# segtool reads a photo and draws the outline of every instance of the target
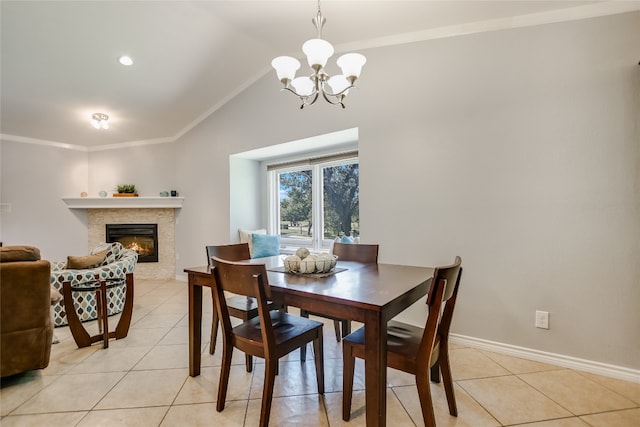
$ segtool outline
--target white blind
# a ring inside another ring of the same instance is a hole
[[[358,155],[358,151],[349,151],[351,152],[338,153],[329,155],[312,157],[304,159],[294,160],[286,162],[282,162],[268,165],[266,170],[269,171],[285,168],[289,168],[308,165],[313,165],[317,164],[343,160],[350,159],[357,159]]]

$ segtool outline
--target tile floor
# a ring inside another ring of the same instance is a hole
[[[133,322],[127,338],[111,342],[107,350],[98,344],[79,350],[66,327],[55,329],[60,343],[53,346],[50,365],[46,369],[3,379],[0,391],[0,423],[1,427],[20,426],[254,426],[258,424],[264,367],[257,359],[253,373],[245,372],[243,355],[236,350],[225,411],[217,413],[215,407],[220,361],[219,351],[211,357],[208,353],[208,342],[203,342],[202,374],[194,379],[188,375],[188,347],[187,288],[185,282],[137,280]],[[632,383],[466,347],[453,345],[451,354],[459,416],[455,418],[449,415],[442,385],[432,385],[438,426],[514,426],[525,425],[533,427],[640,426],[640,384]],[[341,348],[334,338],[332,325],[328,323],[325,332],[325,396],[317,395],[311,350],[306,364],[300,364],[297,350],[282,361],[274,392],[271,420],[272,426],[365,426],[363,364],[358,360],[351,422],[346,423],[341,420],[342,377]],[[417,393],[412,376],[390,369],[388,377],[388,426],[423,426]],[[205,318],[210,319],[211,305],[205,304]],[[203,329],[203,337],[208,337],[209,324]],[[117,318],[110,318],[110,324],[115,325]]]

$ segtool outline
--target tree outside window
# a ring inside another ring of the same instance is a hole
[[[331,240],[341,236],[357,236],[359,232],[359,166],[356,159],[329,164],[320,164],[294,170],[278,169],[279,201],[279,228],[282,239],[286,243],[299,246],[310,246],[318,250],[329,245]],[[323,237],[314,239],[314,235]]]

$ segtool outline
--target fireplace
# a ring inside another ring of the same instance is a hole
[[[138,253],[138,263],[158,262],[158,235],[157,224],[106,224],[106,240],[108,243],[119,242],[126,248],[134,250]]]

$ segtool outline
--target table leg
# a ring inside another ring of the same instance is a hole
[[[96,292],[96,296],[98,311],[98,320],[102,334],[103,346],[105,349],[109,347],[109,336],[108,319],[107,296],[107,289],[105,281],[99,281],[100,285]]]
[[[195,284],[196,279],[193,274],[189,274],[188,281],[189,315],[189,372],[190,376],[196,376],[200,375],[201,359],[201,334],[202,312],[202,287]]]
[[[382,427],[386,426],[386,399],[387,369],[386,370],[387,358],[386,348],[387,336],[386,325],[380,312],[368,312],[365,316],[365,382],[366,404],[366,422],[367,426],[378,426]]]
[[[70,282],[63,282],[63,294],[65,310],[69,328],[76,344],[79,348],[91,346],[91,337],[83,327],[76,312],[73,302],[72,291]]]
[[[128,273],[125,278],[126,282],[126,292],[124,305],[120,319],[116,327],[115,334],[114,334],[116,339],[121,339],[127,336],[132,318],[133,305],[134,299],[134,282],[133,273]]]

